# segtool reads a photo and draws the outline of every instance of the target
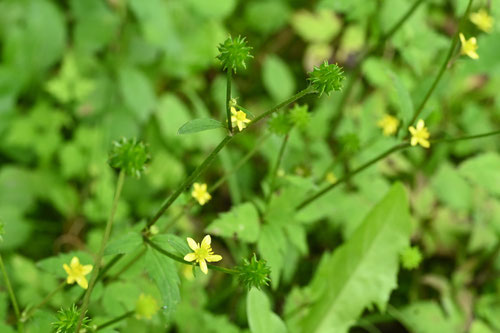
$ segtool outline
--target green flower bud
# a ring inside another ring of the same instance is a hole
[[[308,111],[308,106],[306,105],[300,105],[296,104],[292,110],[290,112],[290,119],[292,123],[300,129],[304,130],[308,125],[311,119],[310,114]]]
[[[160,307],[157,300],[153,296],[149,295],[141,294],[136,304],[135,314],[138,319],[142,319],[144,318],[149,320],[159,311]]]
[[[66,309],[61,308],[58,312],[57,317],[57,321],[51,324],[55,327],[56,333],[75,333],[76,328],[80,317],[80,312],[78,308],[73,304],[70,308]],[[83,319],[82,324],[80,330],[81,333],[88,332],[90,319],[86,315]]]
[[[239,281],[245,285],[249,290],[253,287],[260,288],[265,285],[267,286],[270,280],[269,275],[271,272],[270,268],[267,263],[264,259],[258,260],[254,254],[250,261],[244,258],[243,264],[236,266],[237,274]]]
[[[423,258],[419,248],[417,246],[413,247],[408,247],[401,252],[400,257],[401,263],[404,268],[408,270],[411,270],[417,268],[420,264]]]
[[[283,136],[289,133],[293,125],[291,122],[290,118],[285,114],[281,113],[282,114],[276,114],[272,117],[270,118],[268,122],[269,126],[269,130],[273,133],[277,135]]]
[[[253,57],[250,53],[251,47],[247,46],[247,43],[244,37],[239,36],[234,39],[230,36],[222,43],[218,45],[219,54],[217,57],[221,62],[224,70],[231,70],[235,72],[239,69],[246,69],[246,65],[245,61]]]
[[[321,96],[324,92],[328,95],[333,91],[338,91],[342,89],[342,81],[345,79],[342,68],[335,64],[330,64],[326,61],[318,67],[315,66],[312,72],[309,73],[309,79],[311,87]]]
[[[135,177],[139,178],[146,167],[146,163],[151,159],[146,145],[142,142],[138,142],[135,138],[131,139],[122,138],[118,141],[113,142],[113,146],[109,156],[109,163],[111,167],[123,170],[126,174],[135,176]]]

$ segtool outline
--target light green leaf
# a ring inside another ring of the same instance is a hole
[[[119,83],[121,94],[126,106],[131,109],[140,121],[145,121],[155,108],[156,102],[156,98],[152,87],[148,78],[140,71],[136,69],[124,67],[119,72]]]
[[[401,79],[395,72],[389,71],[389,75],[391,78],[394,84],[398,98],[399,108],[399,118],[401,118],[405,124],[409,124],[410,121],[414,113],[414,108],[412,99],[408,90],[404,84]]]
[[[105,249],[104,255],[125,254],[133,251],[143,244],[141,234],[134,232],[130,232],[109,242]]]
[[[470,185],[467,182],[454,168],[447,164],[443,164],[433,178],[432,185],[433,190],[439,199],[446,204],[455,209],[462,210],[466,210],[470,207],[472,196]]]
[[[270,276],[272,288],[275,289],[279,284],[281,274],[284,264],[285,257],[284,256],[286,250],[287,242],[283,231],[281,227],[274,225],[264,224],[261,229],[257,245],[258,251],[267,262],[271,269],[271,273]]]
[[[411,332],[418,333],[432,333],[436,332],[445,333],[453,333],[461,331],[461,322],[454,320],[456,318],[445,316],[445,315],[439,305],[432,301],[423,301],[421,302],[414,303],[404,308],[398,312],[401,321]]]
[[[209,118],[202,118],[198,119],[194,119],[189,121],[183,125],[177,130],[179,135],[195,133],[213,129],[220,128],[225,128],[224,124],[217,120]]]
[[[326,43],[332,40],[338,33],[340,31],[341,25],[339,18],[334,13],[334,12],[328,9],[322,9],[315,13],[312,13],[305,10],[296,11],[291,20],[291,24],[296,32],[305,40],[309,42],[320,43]]]
[[[470,159],[462,163],[459,168],[459,172],[473,183],[482,187],[489,191],[491,194],[500,195],[500,155],[497,153],[491,152],[489,153],[485,153]]]
[[[206,232],[220,236],[231,238],[235,236],[242,241],[250,243],[256,242],[259,236],[260,225],[258,213],[254,206],[250,203],[246,203],[233,207],[229,212],[220,214],[218,218],[214,221],[206,228]]]
[[[156,284],[162,298],[163,304],[167,313],[172,314],[180,300],[180,296],[179,285],[180,281],[177,272],[176,264],[168,257],[150,248],[148,248],[145,259],[146,265],[146,269],[149,275]]]
[[[345,243],[330,256],[323,260],[309,286],[313,299],[309,313],[302,320],[302,331],[314,333],[334,331],[338,333],[347,332],[364,310],[373,304],[377,305],[379,309],[384,310],[391,292],[397,285],[397,274],[399,266],[399,252],[408,245],[411,232],[411,226],[406,193],[401,184],[396,184],[368,215],[359,227]]]
[[[277,56],[269,55],[264,62],[262,70],[263,82],[266,89],[275,101],[281,101],[289,97],[294,93],[296,86],[294,77],[287,64]]]
[[[187,240],[176,235],[170,234],[161,234],[153,237],[152,240],[155,244],[169,251],[174,250],[178,256],[184,257],[188,253],[193,251],[188,247]]]
[[[283,333],[287,332],[286,327],[281,318],[271,311],[271,306],[267,297],[264,292],[253,287],[248,293],[247,298],[247,314],[249,326],[252,333],[265,333],[269,332],[278,333]]]

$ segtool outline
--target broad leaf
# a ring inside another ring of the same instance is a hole
[[[399,264],[399,253],[409,242],[411,227],[406,192],[401,184],[396,184],[368,215],[360,226],[344,244],[324,260],[316,272],[312,282],[309,286],[313,299],[309,313],[303,319],[301,323],[303,332],[333,332],[340,333],[347,332],[366,307],[376,304],[383,312],[391,292],[397,286],[397,275]]]
[[[104,255],[125,254],[133,251],[137,248],[142,245],[142,236],[138,233],[130,232],[115,239],[109,242],[105,249]]]
[[[399,106],[399,114],[404,123],[407,124],[409,123],[414,113],[414,108],[412,100],[409,92],[399,76],[394,72],[390,71],[389,74],[394,84],[397,93]]]
[[[484,188],[494,195],[500,195],[500,155],[496,153],[490,152],[478,156],[468,160],[461,164],[458,171],[473,183]]]
[[[253,333],[266,333],[268,332],[283,333],[287,332],[286,327],[281,318],[271,311],[271,306],[267,297],[264,292],[255,288],[252,288],[247,295],[247,314],[250,330]]]
[[[184,257],[188,253],[192,252],[187,243],[187,240],[180,237],[176,235],[170,234],[159,234],[161,235],[154,236],[152,240],[155,244],[169,251],[174,251],[179,256]]]
[[[196,119],[189,121],[183,125],[177,130],[179,135],[195,133],[213,129],[220,128],[224,128],[224,125],[219,121],[214,119],[208,118],[199,118],[201,119]]]
[[[287,243],[283,230],[281,227],[274,225],[267,224],[262,226],[257,245],[258,251],[267,262],[271,269],[271,273],[270,276],[272,288],[276,289],[279,284],[281,274],[285,261],[285,254]]]
[[[205,230],[209,233],[229,238],[236,237],[242,241],[251,243],[256,242],[259,236],[259,232],[260,228],[258,212],[252,204],[248,203],[246,203],[233,207],[229,212],[220,214],[218,218],[209,225]]]

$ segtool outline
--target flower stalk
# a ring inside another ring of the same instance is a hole
[[[3,276],[11,301],[17,321],[17,325],[18,331],[20,333],[24,332],[24,327],[23,323],[21,319],[22,318],[20,312],[16,297],[14,292],[8,275],[1,254],[0,255],[0,268],[2,271]]]

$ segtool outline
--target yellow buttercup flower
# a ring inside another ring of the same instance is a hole
[[[481,8],[478,12],[470,14],[470,21],[475,24],[478,28],[488,33],[492,31],[493,27],[493,19],[488,13],[485,9]]]
[[[246,113],[242,111],[238,111],[233,107],[231,107],[231,114],[232,114],[231,118],[232,126],[234,127],[238,127],[239,131],[242,131],[245,127],[246,129],[247,123],[251,123],[251,120],[246,118]]]
[[[390,136],[396,133],[398,127],[400,122],[397,118],[391,115],[387,114],[384,115],[384,116],[377,124],[378,127],[382,128],[384,136]]]
[[[475,37],[472,37],[467,40],[466,40],[464,35],[461,32],[459,35],[462,46],[461,49],[461,54],[467,55],[468,56],[473,59],[477,59],[480,57],[479,56],[476,51],[478,48],[477,41]]]
[[[187,254],[184,258],[184,260],[189,262],[196,261],[199,265],[201,270],[204,274],[208,273],[207,261],[210,262],[217,262],[222,260],[222,256],[214,254],[211,246],[211,239],[210,235],[206,235],[202,240],[201,245],[197,243],[191,238],[187,237],[187,242],[189,246],[194,252]]]
[[[412,126],[409,127],[409,130],[412,136],[410,142],[412,146],[416,146],[418,144],[425,148],[429,148],[430,147],[430,143],[428,140],[430,136],[428,130],[425,126],[424,120],[420,119],[417,123],[417,124],[416,128]]]
[[[211,195],[208,193],[207,188],[207,184],[203,183],[205,184],[194,183],[193,186],[192,197],[193,197],[198,201],[200,205],[203,205],[211,199]]]
[[[77,282],[78,285],[84,289],[88,289],[88,282],[85,276],[91,272],[94,266],[90,265],[81,265],[78,257],[73,257],[71,261],[69,267],[67,264],[63,264],[64,269],[68,275],[67,279],[67,283],[70,284]]]
[[[335,184],[338,180],[334,173],[332,172],[328,172],[326,175],[325,179],[328,183],[333,184]]]

